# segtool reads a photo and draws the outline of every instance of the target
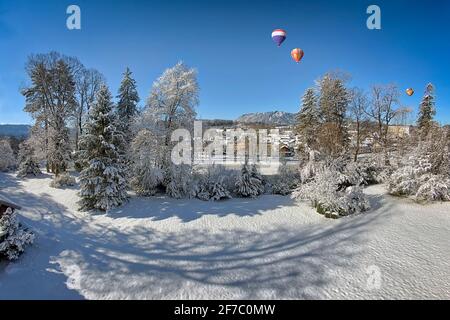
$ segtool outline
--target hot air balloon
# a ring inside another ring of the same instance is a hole
[[[286,38],[286,33],[284,30],[280,29],[275,29],[272,33],[272,37],[273,41],[277,44],[278,48],[283,43]]]
[[[407,90],[406,88],[406,93],[408,96],[412,96],[414,94],[414,90],[412,88],[408,88]]]
[[[302,59],[304,55],[304,51],[302,49],[296,48],[291,51],[291,55],[295,62],[299,63],[301,59]]]

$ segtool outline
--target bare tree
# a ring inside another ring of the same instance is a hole
[[[357,161],[358,156],[360,152],[361,146],[362,141],[367,137],[368,133],[368,125],[367,110],[369,105],[369,101],[366,94],[362,89],[358,88],[353,88],[350,92],[350,97],[351,97],[349,105],[349,115],[355,126],[355,130],[356,132],[354,140],[354,161]]]
[[[105,83],[105,79],[103,75],[98,71],[94,69],[87,69],[83,68],[76,76],[76,87],[77,107],[75,113],[75,149],[79,151],[79,139],[83,131],[83,125],[85,117],[94,102],[95,97],[101,86],[101,85]]]
[[[400,95],[397,87],[392,84],[387,85],[378,85],[372,87],[372,94],[370,103],[370,107],[366,111],[367,115],[375,121],[377,125],[377,140],[384,154],[385,164],[389,165],[389,127],[398,115],[398,110],[396,107],[399,103],[399,97]]]

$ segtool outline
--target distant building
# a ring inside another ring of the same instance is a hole
[[[410,134],[411,127],[406,125],[390,125],[388,128],[388,133],[393,136],[396,137],[403,138],[411,135]]]

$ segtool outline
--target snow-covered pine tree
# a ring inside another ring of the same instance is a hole
[[[316,94],[313,88],[308,88],[302,98],[302,104],[296,120],[296,131],[301,138],[303,144],[312,149],[315,149],[317,146],[317,131],[320,125],[320,119],[318,111],[317,98]]]
[[[166,192],[170,197],[178,199],[184,198],[189,196],[191,190],[192,178],[192,168],[190,165],[182,164],[178,165],[172,164],[167,170],[165,174],[165,178]]]
[[[124,74],[119,90],[117,98],[119,99],[117,106],[117,113],[123,125],[124,134],[128,137],[131,122],[133,118],[138,112],[137,105],[140,101],[137,89],[136,81],[132,77],[132,73],[128,67]]]
[[[256,185],[259,187],[258,193],[259,191],[259,195],[263,194],[265,190],[264,184],[265,184],[264,178],[263,177],[259,171],[256,165],[257,164],[252,164],[251,167],[251,177],[257,180],[261,183]]]
[[[236,187],[235,191],[237,195],[244,197],[256,197],[263,193],[264,189],[263,183],[261,179],[257,177],[248,163],[245,163],[242,168],[240,174],[237,179],[235,186]]]
[[[119,89],[117,98],[119,99],[117,106],[117,114],[118,126],[123,133],[125,144],[118,144],[119,152],[120,152],[126,166],[129,167],[130,156],[129,147],[129,142],[133,140],[133,133],[131,129],[131,125],[135,117],[138,112],[137,105],[140,99],[138,95],[136,81],[132,77],[132,73],[128,67],[125,72]]]
[[[212,165],[207,168],[205,172],[201,175],[200,180],[198,184],[194,185],[194,191],[192,195],[202,200],[207,201],[217,201],[223,199],[228,199],[232,197],[228,189],[229,185],[230,176],[230,172],[227,172],[225,168],[221,166]]]
[[[429,83],[426,87],[425,94],[420,104],[419,110],[419,114],[417,124],[419,131],[420,139],[425,140],[428,136],[433,123],[433,118],[436,114],[435,103],[434,88],[433,84]]]
[[[18,214],[9,207],[4,214],[0,218],[0,230],[7,232],[0,241],[0,257],[4,255],[7,259],[12,260],[18,259],[19,255],[24,252],[26,246],[32,244],[34,240],[35,236],[32,232],[23,227],[19,222],[17,215]]]
[[[32,175],[36,176],[41,173],[38,163],[34,155],[34,150],[29,141],[28,140],[21,143],[19,147],[18,160],[18,170],[17,177],[25,177],[28,175]]]
[[[99,209],[105,211],[109,210],[124,203],[127,199],[127,182],[125,176],[125,172],[117,149],[114,143],[114,141],[123,134],[115,127],[115,116],[113,112],[113,105],[111,101],[111,95],[107,87],[103,85],[97,95],[95,103],[89,113],[89,117],[84,129],[80,142],[80,156],[87,165],[82,171],[80,175],[80,207],[84,210]]]

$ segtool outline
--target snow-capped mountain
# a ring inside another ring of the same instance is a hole
[[[295,119],[296,115],[295,113],[284,112],[280,111],[275,111],[271,112],[263,112],[251,113],[245,114],[236,119],[236,122],[241,123],[257,123],[275,125],[291,125],[295,123]]]

